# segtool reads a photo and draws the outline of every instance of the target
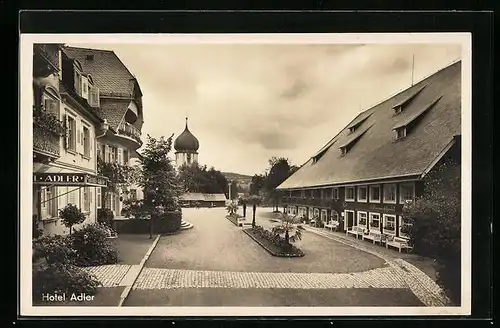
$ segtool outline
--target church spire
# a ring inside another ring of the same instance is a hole
[[[185,129],[188,130],[188,117],[185,118],[186,122],[185,125]]]

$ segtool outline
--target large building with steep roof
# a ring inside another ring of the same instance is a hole
[[[399,237],[405,237],[401,230],[402,224],[402,206],[424,192],[422,180],[428,173],[440,165],[449,157],[460,164],[461,152],[461,62],[459,61],[439,71],[392,97],[361,113],[307,160],[300,168],[277,188],[285,193],[284,205],[289,213],[298,214],[323,221],[335,220],[340,223],[340,231],[345,231],[358,225],[367,231],[371,230]]]
[[[88,98],[97,103],[96,109],[101,118],[106,120],[109,127],[107,132],[97,136],[97,152],[100,166],[107,170],[119,170],[124,167],[136,165],[137,151],[143,144],[141,130],[144,122],[142,100],[142,92],[138,81],[116,54],[114,51],[65,46],[62,50],[63,68],[65,63],[78,62],[79,68],[72,70],[68,69],[65,74],[79,82],[75,83],[75,90],[80,96]],[[141,191],[138,186],[122,183],[114,191],[110,188],[98,190],[99,195],[98,208],[110,208],[117,219],[123,216],[123,202],[127,199],[140,197]]]

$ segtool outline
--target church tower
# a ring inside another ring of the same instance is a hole
[[[174,146],[176,158],[176,166],[177,168],[185,164],[189,165],[195,162],[198,162],[198,156],[199,142],[195,136],[189,131],[188,124],[188,119],[186,116],[186,123],[184,131],[177,137],[174,143]]]

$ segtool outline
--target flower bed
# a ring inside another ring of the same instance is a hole
[[[226,215],[226,218],[234,224],[234,225],[238,226],[238,218],[240,217],[242,217],[235,213],[231,213],[233,214]]]
[[[271,231],[267,230],[260,226],[256,226],[248,229],[243,229],[243,231],[273,256],[282,257],[301,257],[305,255],[302,250],[293,245],[286,243],[284,238],[278,235],[273,234]]]

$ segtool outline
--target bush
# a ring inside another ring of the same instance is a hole
[[[437,281],[454,304],[460,304],[461,290],[461,222],[460,165],[447,160],[424,180],[425,186],[425,192],[423,196],[404,206],[404,213],[405,223],[401,230],[409,236],[415,253],[432,258],[436,260]]]
[[[73,225],[78,224],[79,224],[85,221],[85,216],[77,206],[72,204],[69,204],[61,210],[60,211],[59,215],[61,219],[63,224],[70,229],[70,234],[72,233],[72,229]]]
[[[74,232],[71,236],[72,247],[75,249],[76,253],[74,263],[79,266],[90,266],[110,264],[114,264],[118,262],[118,252],[110,240],[108,239],[109,235],[109,227],[101,224],[89,224]]]
[[[73,247],[72,240],[69,236],[53,235],[44,236],[33,241],[33,277],[33,292],[34,300],[41,300],[42,294],[49,293],[65,293],[69,294],[74,293],[85,293],[91,295],[95,294],[97,288],[100,284],[94,277],[74,265],[77,252]]]
[[[33,241],[33,262],[38,262],[36,261],[43,260],[49,264],[73,264],[74,259],[76,255],[76,250],[74,249],[70,239],[66,236],[56,235],[46,235],[48,236],[43,236]]]
[[[40,301],[43,294],[53,294],[55,293],[60,294],[85,293],[89,295],[94,295],[96,292],[100,284],[96,279],[96,278],[83,270],[73,265],[67,264],[50,264],[44,263],[34,268],[32,277],[33,285],[33,296],[34,300]]]
[[[104,224],[110,227],[112,226],[113,218],[114,220],[114,215],[112,210],[107,208],[101,208],[97,210],[97,222],[103,224]]]

